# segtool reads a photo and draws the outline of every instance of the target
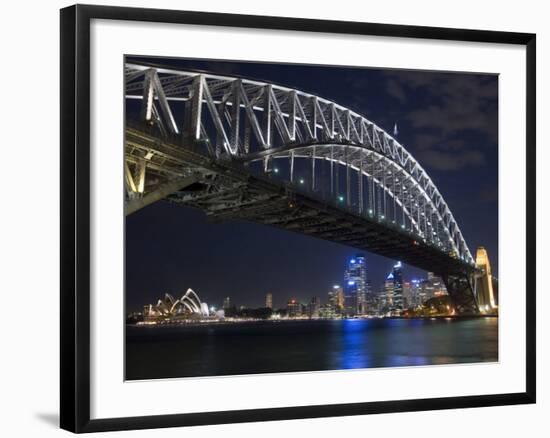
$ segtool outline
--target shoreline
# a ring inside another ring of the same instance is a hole
[[[310,322],[333,321],[361,321],[384,320],[388,319],[395,320],[462,320],[486,318],[498,318],[498,315],[439,315],[435,316],[418,316],[412,317],[396,316],[361,318],[296,318],[274,319],[251,319],[229,320],[229,319],[205,321],[194,321],[188,320],[153,323],[126,323],[125,326],[132,327],[140,327],[150,328],[163,327],[186,326],[224,325],[241,324],[264,322],[278,323],[297,322]]]

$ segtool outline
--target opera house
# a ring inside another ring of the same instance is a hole
[[[143,316],[145,321],[155,321],[161,319],[166,319],[170,318],[183,319],[189,318],[192,319],[205,317],[209,317],[210,313],[207,304],[201,301],[197,294],[193,290],[189,288],[181,298],[176,299],[171,295],[166,293],[163,299],[159,299],[156,304],[149,304],[144,307]]]

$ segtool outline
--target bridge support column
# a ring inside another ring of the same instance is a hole
[[[466,273],[459,273],[455,274],[449,274],[441,275],[456,312],[461,315],[474,315],[479,314],[479,310],[473,287],[473,282],[471,276]]]

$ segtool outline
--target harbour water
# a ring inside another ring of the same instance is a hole
[[[360,319],[338,320],[269,321],[148,327],[144,326],[126,326],[126,380],[166,378],[328,370],[486,362],[498,362],[498,318],[483,317],[478,318],[404,319]]]

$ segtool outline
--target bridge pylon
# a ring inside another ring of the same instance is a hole
[[[475,283],[475,273],[461,272],[446,274],[441,275],[456,312],[458,315],[477,315],[480,313],[474,287]]]
[[[478,247],[476,253],[476,266],[478,270],[478,273],[475,277],[475,289],[479,307],[482,313],[491,314],[495,314],[498,310],[494,285],[488,253],[484,247]]]

